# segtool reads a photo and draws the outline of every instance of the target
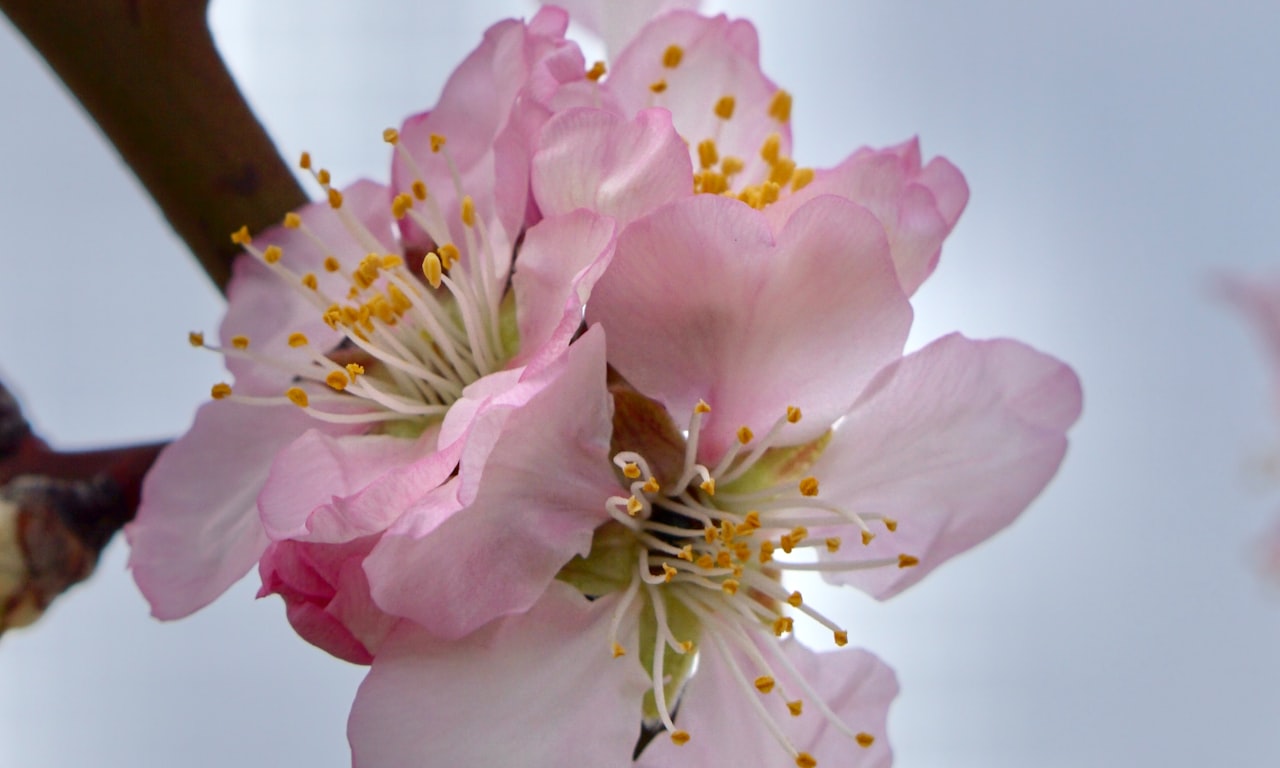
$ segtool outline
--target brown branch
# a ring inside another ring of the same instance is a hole
[[[0,384],[0,634],[12,627],[23,626],[37,619],[53,599],[74,584],[88,577],[111,536],[132,518],[139,502],[142,479],[163,445],[156,444],[78,453],[58,453],[33,434],[9,392]]]
[[[255,232],[277,222],[287,212],[307,202],[304,193],[234,83],[216,49],[207,22],[207,0],[0,0],[0,8],[43,56],[106,134],[218,287],[225,290],[236,248],[227,235],[244,224]]]

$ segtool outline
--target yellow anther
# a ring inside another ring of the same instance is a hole
[[[394,128],[386,128],[382,133],[382,138],[386,143],[394,145],[399,141],[399,132]]]
[[[392,213],[394,218],[401,219],[413,208],[413,200],[411,196],[404,193],[400,193],[393,198],[392,205]]]
[[[711,412],[711,407],[704,400],[700,399],[694,409],[694,412],[700,414],[705,414]]]
[[[363,280],[364,287],[368,287],[376,280],[381,266],[381,262],[377,255],[372,253],[366,255],[361,261],[357,267],[357,271]]]
[[[731,95],[727,95],[720,98],[716,103],[714,109],[715,114],[720,118],[724,120],[729,120],[733,115],[736,103],[735,98]]]
[[[917,557],[905,554],[900,554],[898,558],[898,567],[901,569],[917,566],[920,562]]]
[[[188,336],[188,340],[191,346],[199,348],[204,346],[205,341],[203,333],[199,332],[190,332]]]
[[[677,556],[680,559],[691,563],[694,561],[692,545],[686,545]]]
[[[730,520],[725,520],[721,522],[719,534],[721,541],[726,544],[732,541],[736,533],[736,527]]]
[[[586,79],[597,82],[606,74],[606,66],[604,61],[595,61],[592,65],[586,72],[585,75]]]
[[[427,187],[423,181],[419,180],[415,180],[411,186],[411,190],[415,198],[419,200],[426,200],[428,195]]]
[[[700,142],[697,147],[700,165],[702,169],[708,170],[714,167],[719,160],[718,150],[715,141],[711,139],[707,139]]]
[[[750,428],[746,426],[741,426],[737,432],[737,438],[740,443],[744,445],[750,443],[754,436],[754,434]]]
[[[764,541],[760,543],[759,556],[759,562],[762,564],[766,563],[773,559],[773,553],[775,549],[775,544],[771,541]]]
[[[818,495],[819,491],[819,485],[816,477],[810,476],[801,480],[798,487],[802,495],[808,497],[813,497]]]
[[[679,46],[673,44],[666,48],[663,55],[663,65],[667,68],[674,68],[678,67],[682,60],[683,56],[683,49]]]
[[[755,679],[754,686],[760,693],[765,694],[771,693],[775,685],[775,680],[766,674]]]
[[[243,350],[249,348],[250,341],[248,337],[243,335],[239,335],[231,337],[231,345],[236,349]]]
[[[365,368],[357,363],[349,363],[344,367],[353,381],[356,376],[365,374]]]
[[[722,591],[729,595],[735,595],[740,585],[738,581],[734,579],[726,579],[721,584]]]
[[[793,619],[789,617],[779,617],[772,622],[772,630],[776,636],[780,637],[786,633],[793,631]]]
[[[896,532],[898,527],[898,523],[895,519],[887,518],[883,518],[883,522],[886,528],[890,532]]]
[[[685,731],[681,730],[673,731],[670,736],[672,742],[679,746],[686,744],[690,739],[690,735]]]
[[[342,208],[343,200],[343,196],[336,188],[330,188],[328,191],[328,202],[331,208],[336,209]]]
[[[301,152],[299,163],[299,167],[305,170],[309,170],[312,166],[312,161],[309,152]]]
[[[739,542],[734,545],[733,551],[734,557],[743,562],[747,561],[751,557],[752,551],[750,546],[744,542]]]
[[[296,229],[300,227],[302,223],[301,217],[296,213],[290,212],[285,215],[283,222],[283,226],[288,229]]]
[[[612,652],[614,659],[625,655],[626,651],[618,642],[614,642],[612,646]]]
[[[428,252],[423,260],[422,269],[425,278],[432,288],[439,288],[441,284],[443,274],[441,261],[438,255],[433,252]]]
[[[841,545],[841,541],[840,537],[828,537],[825,541],[828,552],[834,553],[838,551]]]
[[[413,306],[412,301],[393,283],[387,284],[387,292],[393,308],[398,314],[402,314]]]
[[[713,568],[715,564],[713,558],[708,554],[702,554],[697,560],[695,564],[700,568],[705,569],[709,569]]]
[[[341,310],[335,305],[326,309],[322,317],[325,323],[332,329],[336,330],[338,324],[342,323],[343,317]]]
[[[634,480],[637,479],[641,476],[641,471],[637,463],[633,462],[625,462],[623,469],[623,473],[626,478]]]
[[[763,207],[761,196],[761,192],[759,187],[748,187],[738,194],[738,199],[753,208],[758,210]]]
[[[446,270],[451,269],[454,263],[458,262],[460,258],[460,253],[457,247],[451,243],[446,243],[439,246],[437,250],[443,266]]]
[[[642,487],[642,490],[651,494],[659,492],[661,487],[656,477],[650,477]]]
[[[330,255],[325,257],[323,262],[323,266],[326,271],[331,273],[339,271],[341,268],[341,263],[334,256]]]
[[[818,764],[815,758],[807,752],[801,752],[796,755],[795,762],[797,768],[815,768]]]
[[[692,652],[695,646],[693,642],[686,640],[678,643],[681,653],[686,654]]]
[[[869,748],[875,743],[875,736],[865,732],[860,732],[855,736],[855,740],[862,748]]]
[[[711,543],[714,542],[718,534],[718,529],[714,527],[708,527],[704,528],[704,538],[707,543]]]
[[[743,567],[739,565],[734,565],[731,570],[734,577],[739,579],[743,576],[744,571]]]
[[[777,162],[772,166],[769,177],[769,181],[781,186],[785,186],[792,179],[796,166],[794,160],[787,158],[779,158]]]
[[[345,390],[350,381],[347,373],[343,370],[334,370],[327,374],[325,380],[327,385],[333,389],[339,391]]]
[[[469,194],[463,197],[461,205],[461,219],[467,227],[473,227],[475,224],[475,207],[473,199]]]
[[[229,396],[232,394],[232,388],[227,383],[217,383],[211,387],[211,397],[216,400],[220,400]]]
[[[246,245],[253,241],[247,226],[243,226],[230,235],[231,240],[234,244],[241,245]]]
[[[792,717],[797,717],[801,715],[803,711],[803,701],[801,700],[787,701],[787,707]]]
[[[809,185],[815,179],[815,171],[811,168],[797,168],[792,177],[791,183],[793,191],[798,191]]]
[[[837,646],[844,647],[848,642],[848,636],[846,631],[842,630],[833,631],[834,640]]]
[[[293,348],[303,347],[308,345],[309,341],[306,335],[300,332],[295,332],[290,334],[287,340],[288,345]]]
[[[630,496],[627,501],[626,508],[629,515],[633,517],[639,514],[643,509],[643,505],[636,496]]]
[[[699,485],[700,488],[709,495],[714,496],[716,488],[714,478],[708,478]]]
[[[755,510],[750,510],[744,517],[743,523],[739,528],[740,534],[745,535],[759,528],[761,524],[759,512]]]
[[[809,532],[805,526],[796,526],[791,530],[790,534],[795,542],[798,543],[802,541],[807,537]]]
[[[793,406],[788,406],[787,408],[786,415],[787,421],[794,424],[800,421],[802,417],[802,412],[800,408]]]
[[[280,261],[283,254],[281,248],[276,245],[270,245],[263,252],[263,260],[268,264],[274,264]]]
[[[664,576],[664,582],[668,583],[672,581],[674,577],[678,572],[677,569],[666,563],[662,564]]]
[[[781,187],[773,181],[766,181],[760,186],[759,201],[759,207],[762,208],[775,202],[779,199],[781,191]]]
[[[317,181],[322,185],[328,185],[331,180],[330,172],[326,169],[320,169],[316,175]]]
[[[779,537],[779,544],[785,553],[791,553],[795,546],[796,542],[790,534],[785,534]]]
[[[799,608],[803,603],[802,594],[798,591],[793,591],[787,598],[786,602],[793,607]]]
[[[718,568],[729,568],[732,566],[731,553],[726,550],[721,550],[716,553],[715,563]]]
[[[385,270],[395,269],[403,265],[403,259],[397,255],[393,254],[385,254],[380,258],[381,268]]]
[[[439,153],[446,143],[446,139],[442,134],[431,133],[429,139],[432,153]]]
[[[316,277],[313,273],[305,273],[301,279],[301,284],[314,291],[318,289],[318,281]]]
[[[667,83],[664,78],[650,84],[649,88],[652,93],[657,94],[663,93],[667,88]]]
[[[792,97],[787,91],[779,89],[775,94],[771,102],[768,110],[768,114],[780,122],[787,122],[790,117],[792,105]]]
[[[779,159],[781,148],[781,138],[779,134],[773,133],[768,136],[761,148],[760,154],[762,158],[771,165],[775,164]]]
[[[307,393],[299,387],[291,387],[285,391],[285,395],[291,402],[299,407],[304,408],[308,406],[309,400]]]
[[[744,161],[739,158],[731,156],[725,156],[721,162],[721,170],[724,175],[731,176],[742,171],[745,167]]]

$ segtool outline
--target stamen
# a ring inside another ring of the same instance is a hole
[[[716,103],[714,109],[715,114],[721,119],[726,121],[732,118],[736,104],[734,96],[727,95],[720,98]]]
[[[598,82],[603,78],[606,73],[606,66],[604,61],[595,61],[585,74],[586,79],[594,82]]]
[[[682,60],[683,56],[683,50],[680,46],[672,44],[664,51],[663,58],[663,64],[665,68],[672,69],[678,67]]]
[[[780,122],[784,123],[789,121],[792,107],[792,97],[787,91],[779,89],[775,94],[768,108],[768,114]]]

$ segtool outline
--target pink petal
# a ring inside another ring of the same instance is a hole
[[[921,168],[918,142],[914,140],[885,150],[859,150],[834,169],[819,171],[812,182],[797,193],[786,196],[765,211],[776,225],[809,200],[820,195],[831,194],[846,198],[867,208],[879,219],[886,231],[895,265],[904,290],[910,296],[935,268],[943,241],[953,228],[968,199],[968,188],[960,172],[945,159],[935,158],[925,167]]]
[[[829,196],[816,199],[794,213],[775,241],[764,216],[736,200],[704,195],[677,202],[632,225],[620,236],[614,261],[595,289],[586,320],[602,324],[608,334],[610,363],[640,391],[663,402],[679,424],[686,420],[700,397],[713,407],[704,427],[699,458],[714,464],[743,424],[762,434],[791,404],[801,408],[806,417],[785,436],[800,443],[824,432],[847,408],[873,374],[900,354],[911,319],[911,309],[899,288],[881,226],[872,215],[854,204]]]
[[[295,406],[260,407],[215,401],[200,407],[191,430],[164,450],[144,481],[141,503],[135,520],[125,527],[131,550],[129,566],[155,617],[162,619],[182,618],[209,603],[250,570],[268,544],[254,500],[265,481],[274,455],[315,424],[313,420]]]
[[[821,498],[858,513],[883,515],[900,521],[896,534],[874,526],[878,536],[869,546],[856,549],[859,558],[895,557],[902,552],[920,558],[919,566],[903,569],[895,567],[835,573],[830,580],[860,587],[879,599],[903,591],[945,560],[976,545],[1010,523],[1036,497],[1056,472],[1067,447],[1065,432],[1079,417],[1082,395],[1077,377],[1066,365],[1013,340],[975,341],[951,334],[885,370],[857,402],[812,470],[821,483]],[[850,560],[848,546],[831,560]]]
[[[338,543],[385,530],[403,511],[445,481],[456,466],[458,450],[436,451],[436,430],[428,429],[418,440],[386,435],[355,435],[333,436],[311,429],[278,454],[258,501],[266,533],[274,540],[295,539]]]
[[[288,541],[273,543],[262,557],[259,568],[263,584],[258,597],[279,594],[285,602],[288,619],[300,636],[323,650],[352,663],[369,664],[398,619],[382,612],[372,601],[362,563],[375,542],[373,537],[342,544],[317,544]]]
[[[542,362],[561,355],[581,326],[583,309],[594,285],[611,260],[615,244],[615,226],[613,221],[583,209],[561,216],[545,219],[528,231],[520,253],[512,285],[515,294],[521,349],[510,365],[522,365],[535,360],[534,369],[540,367]]]
[[[598,214],[614,217],[624,224],[670,201],[692,195],[692,169],[688,150],[672,125],[670,114],[663,110],[643,110],[631,122],[607,111],[594,109],[576,109],[559,114],[548,122],[542,132],[538,151],[533,160],[533,189],[539,208],[548,216],[589,208]]]
[[[609,621],[615,597],[589,602],[569,586],[553,582],[528,613],[500,620],[459,641],[439,640],[406,622],[386,639],[357,695],[348,726],[355,768],[398,768],[430,765],[484,768],[559,768],[567,764],[606,768],[631,766],[631,754],[639,732],[642,695],[649,683],[632,654],[615,659],[610,652]]]
[[[234,262],[232,278],[228,286],[228,308],[219,332],[224,346],[229,346],[231,337],[242,334],[251,340],[250,351],[272,359],[308,361],[305,351],[288,347],[287,339],[293,332],[304,332],[314,348],[327,351],[336,345],[341,336],[326,325],[319,310],[298,290],[251,256],[243,255]],[[277,244],[283,252],[280,263],[296,274],[315,273],[320,291],[329,295],[345,296],[350,285],[346,276],[370,250],[351,233],[327,202],[309,204],[297,212],[303,222],[328,247],[322,248],[301,230],[274,226],[255,236],[252,244],[261,250]],[[368,181],[359,181],[343,190],[343,208],[379,240],[385,252],[399,254],[399,248],[392,237],[390,199],[387,187]],[[234,374],[236,387],[242,394],[279,395],[292,379],[291,372],[230,356],[226,366]],[[336,256],[347,268],[337,273],[328,273],[322,266],[327,255]]]
[[[803,700],[803,713],[792,718],[777,688],[768,697],[741,686],[731,672],[725,657],[713,643],[703,642],[697,670],[681,698],[675,725],[692,735],[685,746],[676,746],[661,734],[644,750],[636,768],[691,768],[714,765],[737,766],[792,766],[790,755],[762,721],[747,697],[758,697],[794,747],[813,756],[820,766],[848,766],[852,768],[887,768],[893,761],[886,733],[887,712],[899,689],[893,671],[871,654],[857,649],[816,654],[792,639],[782,643],[785,655],[820,697],[848,728],[874,736],[875,741],[866,749],[830,723],[813,700],[802,694],[800,686],[775,662],[772,675],[788,695]],[[743,653],[734,647],[731,657],[750,681],[763,672]]]
[[[589,552],[593,530],[608,518],[604,501],[618,489],[608,457],[612,404],[605,387],[604,337],[599,330],[587,333],[570,348],[564,363],[548,371],[545,387],[524,406],[506,413],[494,408],[479,416],[475,430],[483,434],[492,424],[498,433],[490,451],[473,459],[465,453],[460,469],[460,485],[474,485],[474,498],[461,497],[462,508],[450,514],[437,505],[405,516],[381,541],[365,564],[376,600],[386,611],[415,620],[438,637],[459,638],[496,617],[528,610],[568,559]]]
[[[706,139],[715,139],[721,156],[736,156],[747,164],[740,178],[751,184],[765,179],[768,170],[758,153],[769,134],[779,133],[783,155],[790,153],[790,126],[769,116],[769,108],[778,88],[760,70],[758,39],[754,27],[745,20],[730,21],[723,15],[711,18],[684,11],[674,11],[649,23],[617,59],[606,81],[609,90],[616,95],[626,115],[653,106],[669,109],[678,133],[687,140],[696,161],[697,144]],[[735,108],[730,120],[722,120],[714,114],[717,102],[724,96],[734,96]],[[663,64],[667,49],[674,44],[684,50],[679,65],[672,69]],[[650,86],[659,81],[666,82],[666,90],[655,95]]]
[[[446,137],[448,154],[457,170],[465,193],[471,195],[482,221],[496,220],[511,237],[523,227],[528,193],[528,154],[535,131],[547,114],[541,103],[551,99],[562,82],[584,80],[585,63],[576,45],[562,39],[569,17],[557,8],[543,8],[528,24],[508,19],[488,28],[480,46],[452,73],[434,110],[409,118],[400,129],[400,141],[422,172],[423,180],[451,223],[456,226],[459,199],[445,153],[432,153],[431,134]],[[392,186],[396,192],[407,192],[417,176],[398,151],[393,159]],[[434,244],[409,218],[402,221],[406,242],[419,249]]]
[[[699,0],[630,0],[622,3],[603,0],[547,0],[548,4],[555,5],[567,10],[573,20],[600,37],[604,43],[609,57],[613,58],[626,46],[647,21],[674,9],[696,10]]]

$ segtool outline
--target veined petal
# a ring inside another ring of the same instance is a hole
[[[265,552],[259,565],[262,584],[259,597],[278,593],[284,600],[289,621],[302,638],[337,657],[356,664],[370,664],[384,638],[399,620],[382,612],[372,601],[362,563],[375,542],[373,536],[341,544],[318,544],[292,541],[274,542]]]
[[[453,765],[474,768],[505,768],[514,764],[530,768],[558,768],[568,761],[595,768],[624,768],[631,765],[631,753],[639,731],[642,695],[648,680],[631,655],[616,659],[608,653],[610,616],[616,596],[589,602],[569,586],[554,582],[528,612],[498,621],[459,641],[439,640],[408,622],[401,624],[381,647],[369,675],[359,689],[348,726],[355,768],[398,768],[415,765]]]
[[[624,3],[602,0],[544,0],[547,4],[556,5],[568,11],[572,19],[601,38],[611,59],[617,56],[648,21],[674,9],[696,10],[700,0],[630,0]]]
[[[618,57],[607,79],[608,89],[617,96],[627,115],[648,107],[662,107],[670,110],[677,132],[688,141],[695,160],[698,143],[708,139],[716,141],[721,155],[732,155],[746,163],[741,175],[751,183],[760,183],[767,175],[767,166],[758,153],[768,136],[777,133],[781,154],[790,154],[789,108],[783,121],[770,114],[778,88],[760,70],[758,38],[754,27],[745,20],[729,20],[726,16],[706,17],[687,11],[673,11],[650,22]],[[717,114],[717,106],[724,97],[732,97],[734,104],[728,120]],[[681,53],[675,58],[668,53],[674,45]],[[660,82],[660,93],[653,92]]]
[[[593,109],[575,109],[556,115],[544,127],[533,163],[533,190],[539,207],[548,217],[586,207],[601,215],[615,217],[621,226],[669,201],[692,195],[692,168],[687,147],[672,125],[670,113],[657,109],[643,110],[630,122],[608,111]]]
[[[807,201],[824,194],[833,194],[850,200],[869,209],[884,226],[899,279],[905,292],[910,296],[936,267],[943,241],[953,228],[968,199],[968,187],[959,171],[944,158],[935,158],[922,168],[918,140],[912,140],[884,150],[861,149],[834,169],[818,171],[812,182],[797,192],[785,196],[764,210],[776,226]]]
[[[529,364],[535,371],[562,354],[581,325],[583,309],[596,282],[610,262],[614,251],[616,227],[614,221],[585,210],[576,211],[544,220],[527,232],[512,284],[515,293],[521,348],[512,365]]]
[[[885,370],[855,404],[812,470],[822,481],[822,497],[859,514],[881,516],[898,521],[896,532],[880,535],[859,553],[869,559],[907,554],[919,558],[918,567],[827,572],[832,581],[858,586],[878,598],[887,598],[913,584],[942,562],[982,541],[1010,523],[1037,496],[1057,470],[1067,448],[1065,431],[1080,416],[1081,393],[1077,377],[1067,366],[1014,340],[972,341],[956,334],[942,338]],[[843,560],[843,552],[827,559]]]
[[[199,408],[192,428],[163,451],[143,483],[142,500],[135,520],[124,528],[131,547],[129,567],[157,619],[179,619],[210,603],[250,569],[269,543],[254,502],[268,474],[273,456],[313,425],[313,421],[295,406],[253,407],[214,401]],[[344,428],[331,426],[339,434]]]
[[[806,417],[785,435],[789,443],[814,439],[842,414],[874,374],[902,351],[912,312],[898,285],[881,225],[863,208],[828,195],[816,199],[792,215],[775,241],[764,215],[735,200],[705,195],[673,203],[632,225],[620,236],[613,264],[597,284],[586,315],[589,323],[600,322],[608,334],[610,363],[640,391],[663,402],[672,414],[690,414],[700,398],[713,408],[703,426],[699,458],[714,465],[743,424],[762,434],[789,406],[800,406]]]
[[[484,432],[491,417],[498,433],[482,464],[470,465],[465,454],[460,470],[459,484],[475,483],[474,497],[451,515],[436,510],[408,514],[386,534],[365,563],[375,599],[386,611],[412,619],[442,638],[459,638],[497,617],[528,610],[568,559],[589,552],[593,530],[609,518],[602,502],[617,488],[608,457],[612,407],[605,385],[603,332],[593,329],[570,347],[563,366],[548,371],[548,384],[524,406],[502,414],[495,409],[477,419],[476,432]]]
[[[864,747],[831,724],[814,701],[804,701],[802,715],[792,716],[777,691],[767,696],[744,690],[729,668],[731,662],[753,679],[753,661],[736,648],[728,659],[713,643],[704,643],[698,669],[682,696],[676,724],[694,736],[686,745],[677,746],[661,736],[648,746],[637,762],[637,768],[693,768],[718,765],[763,768],[788,765],[775,737],[760,723],[757,711],[747,697],[757,696],[775,723],[797,749],[814,757],[818,765],[854,768],[887,768],[893,761],[886,733],[887,713],[899,690],[893,670],[870,653],[857,649],[816,654],[791,638],[780,644],[787,658],[818,696],[848,727],[875,738],[869,747]],[[798,692],[799,687],[789,675],[779,675],[779,685]]]

